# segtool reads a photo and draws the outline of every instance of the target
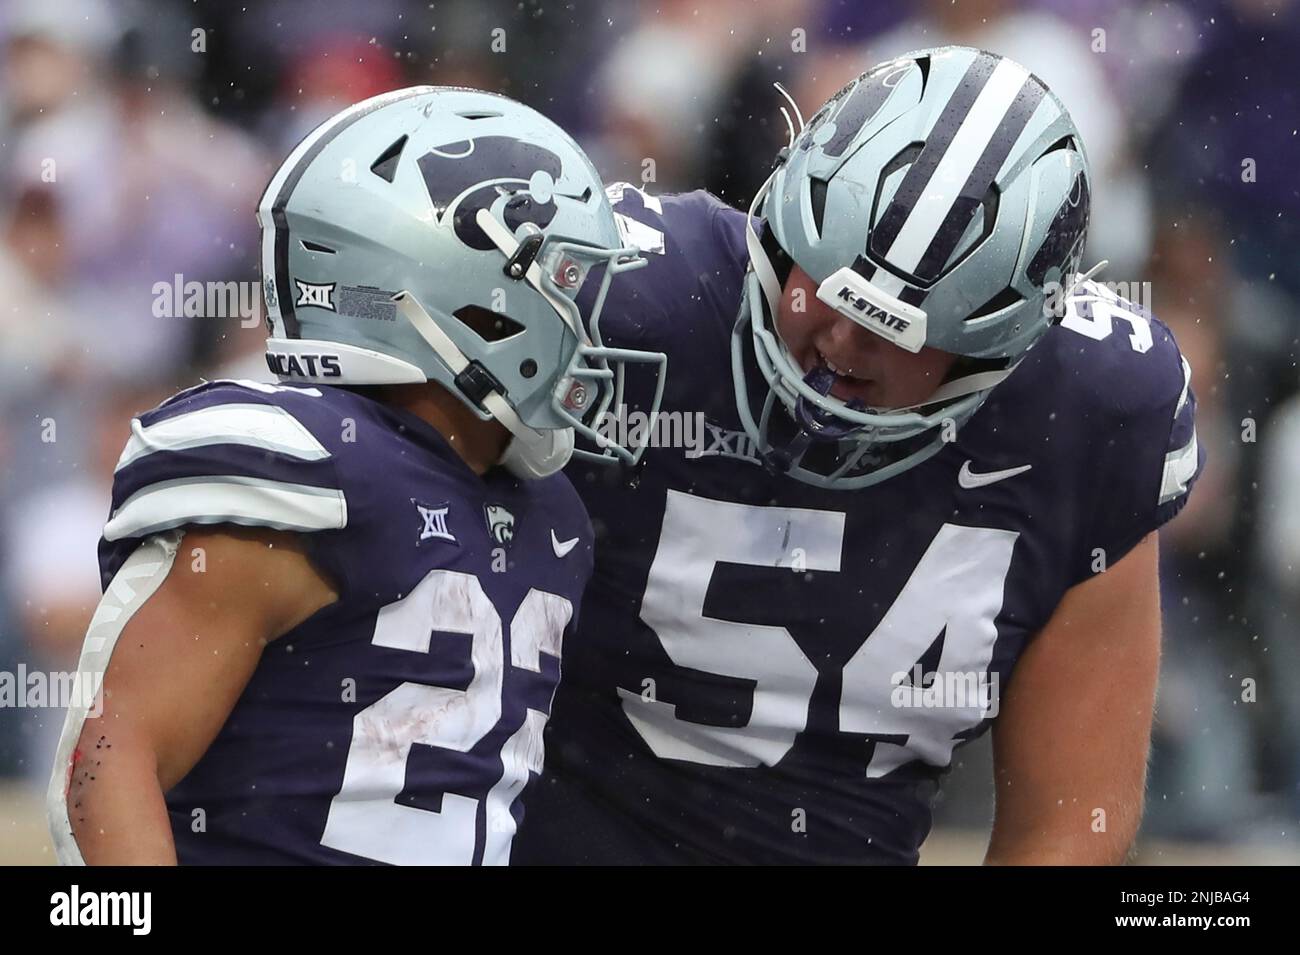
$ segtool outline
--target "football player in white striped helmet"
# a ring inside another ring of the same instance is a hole
[[[548,732],[547,770],[531,797],[515,858],[541,862],[914,863],[929,829],[933,796],[958,747],[992,726],[999,791],[990,862],[1120,862],[1140,820],[1160,636],[1156,531],[1182,508],[1201,465],[1188,368],[1167,327],[1077,271],[1091,196],[1084,145],[1062,102],[1024,67],[995,53],[953,46],[905,55],[858,76],[796,132],[747,216],[704,192],[657,196],[623,185],[610,190],[624,234],[640,243],[648,263],[610,294],[608,334],[670,357],[665,414],[702,414],[707,437],[696,446],[650,448],[632,488],[578,462],[575,482],[600,532],[595,570]]]

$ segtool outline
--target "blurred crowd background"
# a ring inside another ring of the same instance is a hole
[[[633,180],[654,193],[705,187],[737,206],[746,206],[787,135],[773,81],[787,86],[807,116],[853,75],[910,49],[956,42],[1008,54],[1041,75],[1074,113],[1094,165],[1094,202],[1088,261],[1110,260],[1102,279],[1130,282],[1176,335],[1192,366],[1208,466],[1186,512],[1162,534],[1166,640],[1142,859],[1300,859],[1300,380],[1300,190],[1300,5],[1290,0],[730,0],[435,2],[408,0],[0,0],[0,671],[72,669],[100,588],[94,548],[107,512],[112,469],[133,415],[201,377],[267,377],[260,357],[264,328],[235,318],[156,317],[155,282],[257,280],[256,200],[277,163],[312,126],[346,105],[384,90],[417,83],[467,85],[503,92],[543,111],[575,134],[609,181]],[[62,712],[0,707],[0,846],[44,785]],[[936,831],[979,847],[992,815],[986,740],[960,751]]]

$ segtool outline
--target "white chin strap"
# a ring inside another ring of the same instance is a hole
[[[519,479],[531,480],[548,477],[562,469],[571,458],[575,445],[575,436],[572,428],[540,430],[527,429],[536,438],[525,438],[516,434],[508,444],[498,463]]]
[[[926,400],[917,404],[891,410],[896,413],[905,412],[940,402],[946,403],[973,393],[989,389],[1002,381],[1014,371],[1015,364],[1007,368],[975,373],[958,378],[940,385]]]
[[[782,286],[754,228],[753,223],[757,215],[757,211],[767,194],[780,168],[774,170],[755,195],[747,214],[745,238],[751,265],[757,277],[775,324],[783,292]]]
[[[525,425],[515,411],[497,391],[490,391],[483,397],[481,403],[491,416],[509,430],[513,437],[498,463],[520,479],[537,479],[556,473],[566,465],[572,453],[575,441],[572,429],[536,430]],[[469,365],[469,361],[460,349],[411,294],[403,290],[392,298],[399,311],[449,368],[453,376],[458,375]]]

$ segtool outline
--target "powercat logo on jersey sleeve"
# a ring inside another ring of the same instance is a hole
[[[926,331],[926,312],[899,300],[877,288],[850,267],[843,267],[823,281],[817,291],[818,299],[851,319],[910,352],[918,352],[925,343]]]
[[[484,504],[484,510],[487,527],[490,538],[498,544],[507,545],[512,541],[515,533],[515,516],[503,506],[498,504]]]

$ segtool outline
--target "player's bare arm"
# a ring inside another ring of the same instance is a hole
[[[175,864],[176,856],[164,794],[185,776],[217,735],[256,667],[265,646],[337,599],[334,587],[311,562],[299,537],[278,530],[225,527],[187,529],[166,579],[123,627],[104,677],[102,716],[83,723],[68,789],[68,818],[83,859],[89,864]]]
[[[1120,864],[1127,856],[1141,820],[1160,651],[1160,615],[1157,570],[1157,533],[1152,533],[1113,567],[1070,589],[1047,625],[1029,645],[1019,661],[993,729],[997,812],[986,862],[990,864]]]

